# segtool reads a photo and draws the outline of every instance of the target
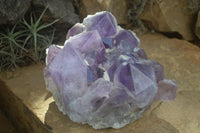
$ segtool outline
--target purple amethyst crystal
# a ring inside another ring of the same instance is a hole
[[[116,19],[111,13],[104,11],[89,16],[84,19],[82,24],[79,23],[75,25],[68,31],[67,38],[64,46],[62,47],[54,45],[50,46],[47,51],[46,66],[44,73],[47,89],[52,93],[60,111],[69,116],[72,121],[85,124],[87,123],[96,129],[106,128],[110,127],[115,128],[120,128],[138,119],[151,105],[156,100],[169,101],[175,98],[177,90],[177,85],[175,81],[167,79],[166,80],[163,66],[156,61],[148,59],[145,51],[139,48],[140,42],[134,32],[124,29],[117,25]]]

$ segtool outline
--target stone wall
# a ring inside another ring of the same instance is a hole
[[[143,29],[148,29],[150,31],[155,31],[160,33],[164,33],[170,34],[175,37],[178,35],[182,39],[190,41],[197,40],[200,38],[199,31],[199,25],[200,19],[198,19],[198,12],[200,8],[200,2],[197,0],[176,0],[172,1],[164,0],[122,0],[76,0],[32,0],[0,0],[0,24],[1,30],[3,24],[15,24],[23,18],[25,14],[30,14],[33,9],[37,11],[42,7],[48,6],[48,15],[46,15],[44,21],[59,19],[59,21],[54,25],[57,30],[57,33],[60,38],[61,35],[65,36],[69,28],[76,23],[81,21],[85,17],[89,14],[93,14],[96,12],[105,10],[112,12],[117,19],[119,24],[130,29],[137,31],[138,27],[139,28],[144,30],[141,31],[147,31]]]

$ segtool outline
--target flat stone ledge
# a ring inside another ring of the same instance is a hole
[[[15,133],[15,129],[11,123],[9,119],[8,121],[8,118],[5,116],[4,111],[3,113],[0,109],[0,133]]]
[[[187,102],[183,100],[179,100],[180,96],[183,92],[187,94],[182,97],[192,98],[196,99],[198,97],[193,97],[193,93],[200,93],[200,83],[199,85],[200,74],[199,70],[200,66],[200,48],[197,47],[186,41],[175,39],[169,39],[166,37],[159,34],[148,34],[140,37],[141,39],[141,47],[146,51],[149,58],[154,59],[158,61],[163,64],[166,70],[166,76],[169,78],[173,78],[177,80],[178,84],[178,98],[173,101],[169,103],[165,102],[157,102],[152,105],[150,109],[146,111],[142,117],[136,121],[120,129],[110,129],[96,130],[91,127],[87,125],[78,124],[73,122],[66,116],[59,112],[57,107],[50,93],[46,89],[43,77],[43,70],[45,66],[41,64],[34,65],[18,69],[9,79],[6,79],[6,74],[2,73],[1,78],[5,80],[6,83],[9,87],[9,91],[12,92],[11,98],[14,97],[14,102],[17,98],[24,107],[32,113],[22,112],[22,114],[29,115],[35,119],[29,124],[34,124],[38,126],[33,126],[34,130],[41,128],[47,132],[60,133],[111,133],[109,132],[118,133],[122,133],[120,132],[128,133],[132,132],[137,133],[142,133],[146,132],[151,133],[190,133],[195,131],[198,133],[199,129],[198,125],[200,125],[198,120],[195,120],[195,123],[190,121],[187,116],[182,123],[181,121],[183,117],[179,116],[173,117],[174,114],[180,114],[183,110],[183,106],[188,107]],[[185,114],[190,113],[186,111],[193,111],[189,114],[198,115],[197,109],[192,109],[186,110]],[[193,129],[189,129],[184,132],[182,127],[187,126],[191,126],[194,125]],[[199,106],[200,103],[196,101],[195,106]],[[23,118],[25,123],[28,119]],[[12,109],[11,112],[15,112],[15,109]],[[173,110],[168,111],[168,110],[173,107]],[[0,94],[4,95],[1,90]],[[11,102],[9,103],[11,107],[12,106]],[[173,120],[174,117],[177,121]]]
[[[50,131],[47,126],[40,121],[33,111],[23,102],[23,97],[20,99],[16,94],[12,92],[12,89],[8,88],[4,82],[0,80],[0,108],[4,111],[6,116],[8,117],[12,124],[16,129],[15,133],[49,133]],[[24,89],[23,87],[22,89]]]

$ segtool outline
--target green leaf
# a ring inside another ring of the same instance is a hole
[[[37,31],[39,31],[50,26],[59,21],[59,19],[56,20],[48,24],[44,24],[37,29]]]
[[[31,25],[34,25],[33,21],[32,12],[30,16],[31,20]]]
[[[24,42],[23,47],[25,47],[25,45],[26,45],[28,41],[32,36],[30,33],[26,38]]]
[[[13,40],[12,42],[18,47],[24,50],[25,51],[27,51],[24,47],[20,45],[15,41]]]
[[[46,40],[48,39],[44,36],[39,34],[37,35],[40,39],[41,38],[45,40]]]
[[[37,56],[37,34],[35,34],[37,33],[33,34],[34,40],[34,46],[36,58]]]
[[[47,5],[44,10],[37,21],[36,21],[35,25],[37,28],[42,18],[48,7]]]
[[[26,27],[30,30],[31,30],[31,27],[23,17],[23,24],[27,26]]]

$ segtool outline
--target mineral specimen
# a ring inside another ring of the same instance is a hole
[[[83,24],[79,23],[73,26],[68,32],[66,41],[63,47],[52,45],[47,50],[46,66],[44,73],[47,89],[52,93],[58,107],[63,114],[67,114],[72,121],[85,124],[87,123],[96,129],[111,127],[114,128],[120,128],[138,119],[151,105],[156,100],[169,101],[175,99],[177,88],[177,84],[172,80],[165,79],[164,69],[162,65],[156,61],[148,59],[145,51],[139,48],[140,42],[135,33],[129,30],[126,30],[117,25],[117,22],[114,16],[110,12],[103,11],[87,17],[83,20]]]

